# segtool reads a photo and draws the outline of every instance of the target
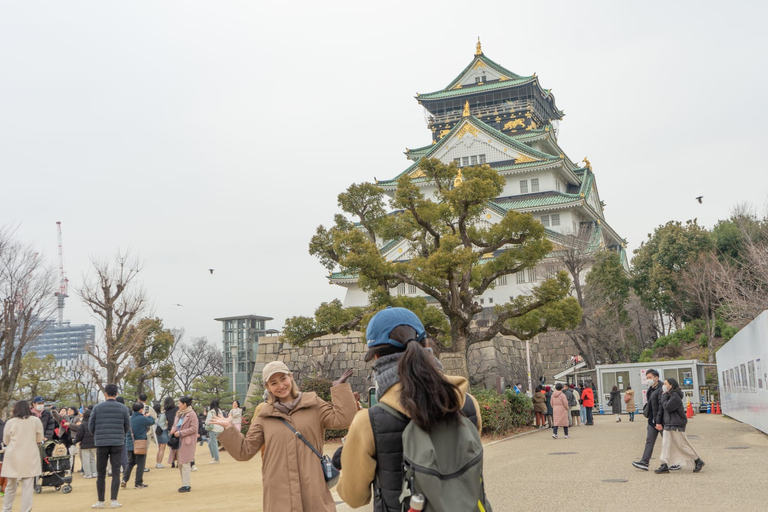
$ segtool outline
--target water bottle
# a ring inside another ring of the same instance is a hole
[[[414,494],[410,499],[410,507],[408,512],[414,512],[423,511],[426,501],[424,496],[420,494]]]
[[[329,458],[325,457],[324,457],[322,463],[323,461],[323,468],[325,473],[326,479],[330,479],[333,477],[332,464],[331,460]]]

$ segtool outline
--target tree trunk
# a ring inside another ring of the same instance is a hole
[[[453,329],[453,343],[456,352],[460,357],[458,358],[459,362],[459,368],[454,373],[466,378],[470,383],[471,381],[468,369],[468,359],[470,346],[468,343],[468,336],[465,328],[460,327],[456,327]]]
[[[711,311],[710,315],[707,316],[706,324],[707,332],[708,358],[709,363],[715,363],[714,338],[715,324],[716,320],[714,311]]]

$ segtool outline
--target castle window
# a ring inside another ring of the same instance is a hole
[[[480,304],[484,304],[484,299],[482,298],[479,299]]]
[[[546,268],[546,279],[553,278],[556,276],[558,271],[557,266],[553,265],[547,265]]]
[[[485,75],[481,75],[483,76],[475,77],[475,83],[478,84],[482,83],[486,81],[486,77]]]
[[[561,190],[561,184],[558,179],[557,181],[556,179],[555,184],[556,188],[555,186],[557,192],[560,192]]]
[[[405,285],[406,284],[402,283],[398,285],[397,291],[398,295],[405,295],[406,291]]]
[[[485,164],[486,162],[486,155],[484,154],[480,154],[478,157],[478,163],[481,164]]]
[[[505,275],[501,275],[503,276],[499,276],[496,280],[496,285],[499,286],[503,286],[507,284],[507,276]]]
[[[415,285],[408,284],[408,293],[411,294],[415,294],[417,293],[417,289]]]
[[[533,178],[535,179],[531,179],[531,192],[538,192],[539,190],[539,179],[537,178]]]
[[[522,284],[526,282],[524,270],[520,272],[516,273],[516,280],[517,284]]]
[[[462,157],[462,165],[464,166],[468,166],[469,164],[469,158],[467,157]]]
[[[529,282],[536,282],[537,279],[536,270],[535,268],[529,268],[528,271],[528,278]]]
[[[552,214],[551,217],[551,222],[552,226],[559,226],[560,224],[560,215],[558,214]]]
[[[543,226],[548,227],[550,226],[550,216],[548,215],[542,215],[540,219]]]
[[[493,303],[493,299],[492,297],[488,299],[489,304],[492,304]]]
[[[454,161],[457,166],[461,166],[461,158],[455,158]]]
[[[523,194],[528,193],[528,181],[526,180],[520,180],[520,193]]]

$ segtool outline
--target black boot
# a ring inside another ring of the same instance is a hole
[[[669,473],[669,468],[667,464],[666,463],[662,463],[660,467],[657,469],[655,471],[656,474]]]
[[[695,462],[695,467],[693,471],[695,473],[699,473],[705,464],[703,460],[699,459],[698,458]]]

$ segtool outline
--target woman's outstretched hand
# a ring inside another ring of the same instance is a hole
[[[229,417],[217,416],[213,417],[209,420],[209,424],[212,424],[222,426],[225,430],[233,425],[233,421],[231,415],[227,416]]]
[[[351,369],[347,369],[338,380],[332,382],[332,386],[335,386],[346,382],[347,379],[353,375],[353,370]]]

